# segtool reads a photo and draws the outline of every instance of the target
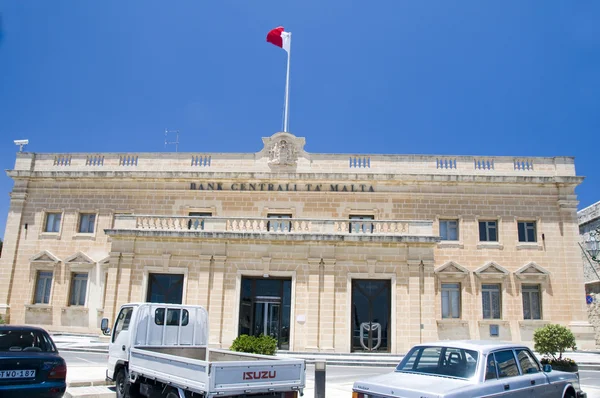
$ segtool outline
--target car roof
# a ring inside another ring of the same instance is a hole
[[[7,331],[5,330],[13,331],[34,331],[47,333],[48,332],[44,329],[40,327],[25,325],[0,325],[0,331]]]
[[[420,344],[414,347],[427,347],[431,346],[436,347],[448,347],[471,350],[477,351],[485,354],[500,349],[527,348],[527,346],[510,342],[490,340],[445,340],[436,342]]]

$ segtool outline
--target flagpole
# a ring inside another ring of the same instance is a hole
[[[290,47],[288,52],[287,50],[288,55],[287,60],[286,86],[285,91],[285,98],[284,119],[284,132],[288,132],[288,116],[289,94],[289,89],[290,71],[290,67],[291,45],[291,31],[289,34],[289,43]]]

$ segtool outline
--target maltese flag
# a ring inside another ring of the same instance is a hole
[[[291,44],[291,32],[285,32],[284,27],[280,26],[268,32],[266,39],[266,41],[275,45],[283,49],[289,53]]]

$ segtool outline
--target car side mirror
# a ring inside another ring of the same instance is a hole
[[[102,318],[100,328],[104,335],[110,335],[111,330],[110,329],[108,325],[109,325],[109,321],[108,318]]]
[[[547,373],[552,371],[552,366],[550,364],[546,364],[544,365],[543,366],[543,371]]]

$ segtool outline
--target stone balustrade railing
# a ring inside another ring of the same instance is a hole
[[[114,229],[118,230],[200,232],[258,233],[279,234],[337,234],[380,235],[405,236],[433,236],[433,222],[428,220],[355,220],[321,219],[279,218],[233,217],[173,216],[117,214],[115,218]]]

